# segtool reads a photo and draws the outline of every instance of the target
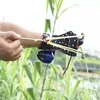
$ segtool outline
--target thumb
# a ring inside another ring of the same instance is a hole
[[[5,39],[16,40],[21,38],[22,37],[18,34],[12,31],[9,31],[5,32],[0,32],[0,36],[1,36]]]

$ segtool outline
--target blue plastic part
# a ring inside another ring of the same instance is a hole
[[[51,63],[54,58],[53,52],[51,51],[39,51],[37,55],[38,59],[44,63],[48,63],[47,64]]]

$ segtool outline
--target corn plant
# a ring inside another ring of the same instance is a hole
[[[47,32],[49,28],[49,31],[53,34],[55,30],[56,23],[57,21],[63,13],[69,9],[71,7],[65,8],[61,13],[60,11],[63,1],[64,0],[47,0],[46,7],[46,16],[48,14],[48,10],[50,9],[52,13],[53,18],[54,20],[53,21],[49,19],[46,20],[46,25],[45,23],[46,28],[45,26],[45,31]],[[67,86],[66,87],[66,91],[67,95],[65,95],[65,93],[62,97],[63,99],[63,96],[67,99],[69,99],[67,100],[71,99],[76,89],[77,89],[80,82],[81,81],[78,81],[73,89],[73,91],[71,91],[71,95],[69,97],[70,88],[70,84],[71,70],[72,67],[70,65],[70,69],[68,71],[66,78],[66,82]],[[78,5],[74,5],[70,7],[76,6]],[[49,82],[50,84],[51,82],[51,78]],[[51,21],[53,24],[54,25],[51,25]],[[50,86],[49,87],[50,89]]]
[[[99,100],[95,98],[96,96],[99,97],[97,94],[98,91],[94,89],[85,88],[84,83],[85,82],[83,78],[79,78],[79,76],[75,76],[75,81],[73,82],[74,77],[71,75],[72,71],[73,63],[75,59],[72,61],[64,77],[62,77],[63,70],[62,66],[58,65],[55,65],[55,61],[48,65],[41,62],[37,59],[37,48],[27,48],[29,49],[25,49],[21,58],[17,61],[12,62],[8,62],[0,61],[0,100]],[[55,32],[56,24],[57,21],[63,13],[69,9],[70,7],[68,7],[61,11],[61,8],[64,0],[46,0],[46,15],[51,12],[52,14],[52,19],[46,19],[45,22],[45,32],[52,33],[54,33]],[[69,57],[64,55],[64,57],[66,65],[67,65],[68,58]],[[83,87],[79,87],[80,85],[81,83]],[[76,6],[76,4],[72,6],[71,7]]]

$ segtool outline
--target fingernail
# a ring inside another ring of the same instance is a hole
[[[21,35],[17,34],[17,37],[20,38],[21,38]]]

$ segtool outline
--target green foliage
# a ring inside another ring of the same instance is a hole
[[[74,58],[73,60],[67,71],[67,73],[62,77],[63,70],[67,64],[69,58],[67,57],[69,56],[60,56],[63,55],[59,53],[57,57],[53,63],[49,65],[44,64],[41,62],[36,58],[37,50],[36,48],[32,49],[28,48],[30,49],[25,49],[23,55],[18,61],[10,62],[6,62],[0,61],[0,100],[99,100],[100,98],[100,92],[99,87],[97,91],[97,89],[91,89],[90,87],[86,87],[84,83],[88,81],[92,82],[89,80],[83,80],[85,79],[78,77],[80,76],[73,76],[72,74],[72,70]],[[55,23],[52,25],[51,26],[51,21],[53,20],[46,19],[45,24],[45,32],[47,32],[49,31],[54,33],[56,22],[61,15],[71,7],[66,8],[60,13],[59,14],[63,1],[64,0],[45,0],[47,1],[46,6],[46,13],[48,14],[49,9],[50,9],[54,18],[53,22]],[[65,66],[63,66],[61,62],[65,62]],[[61,65],[60,67],[59,63],[57,66],[57,62],[59,62]]]
[[[78,58],[77,57],[76,62],[80,62],[84,63],[88,62],[86,63],[91,64],[100,65],[100,59],[97,59],[93,57],[88,58],[87,56],[86,58],[82,59]]]
[[[48,29],[51,33],[51,24],[50,19],[46,19],[45,24],[45,32],[48,32]]]

